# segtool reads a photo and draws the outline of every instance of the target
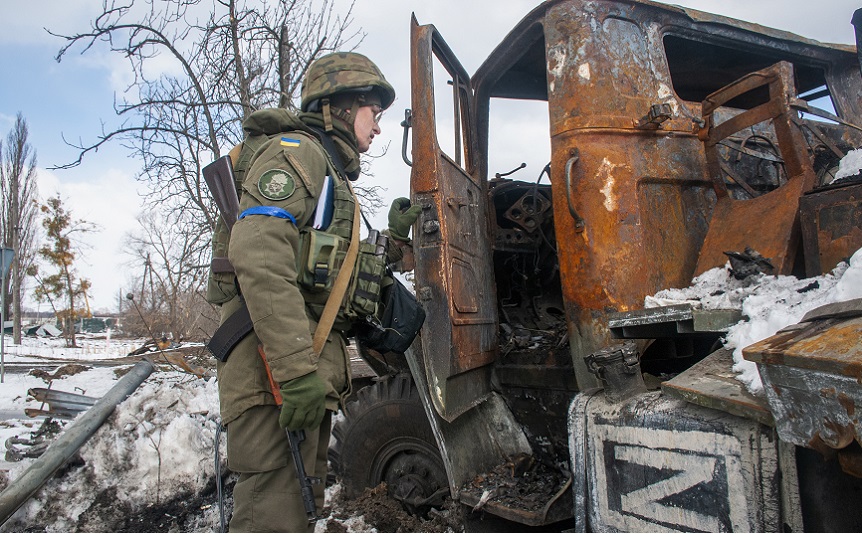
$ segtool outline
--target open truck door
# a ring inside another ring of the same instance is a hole
[[[571,480],[540,506],[531,509],[517,503],[489,502],[482,486],[471,483],[515,458],[531,458],[533,453],[523,429],[500,394],[491,390],[492,365],[498,354],[498,317],[493,264],[493,251],[489,221],[493,221],[486,182],[480,168],[476,111],[470,78],[433,25],[420,26],[414,17],[411,23],[412,124],[413,128],[411,190],[412,200],[423,208],[414,233],[416,289],[427,315],[420,344],[415,342],[408,357],[411,373],[420,392],[445,465],[451,494],[468,506],[479,507],[498,516],[536,527],[571,516],[571,500],[565,497]],[[441,89],[451,95],[451,103],[439,105]]]
[[[489,218],[486,185],[478,172],[476,124],[470,78],[433,25],[420,26],[414,16],[411,25],[412,126],[413,130],[411,188],[412,201],[423,207],[414,236],[416,264],[417,293],[427,314],[424,330],[435,334],[422,336],[423,362],[433,404],[440,416],[451,421],[483,400],[490,391],[490,364],[494,361],[497,347],[496,316],[496,298],[494,289],[490,239],[486,228]],[[439,130],[451,123],[454,135],[453,146],[441,146]],[[437,109],[437,101],[446,99],[434,91],[451,87],[451,108]],[[446,78],[435,82],[435,73]]]

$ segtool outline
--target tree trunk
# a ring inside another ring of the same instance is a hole
[[[11,205],[11,219],[14,223],[11,229],[11,245],[15,253],[11,267],[12,289],[13,340],[15,344],[21,345],[21,332],[22,328],[21,313],[21,284],[20,277],[21,255],[19,252],[19,238],[20,220],[19,197],[20,193],[18,180],[14,180],[11,185],[12,192]]]
[[[67,343],[69,347],[77,349],[75,327],[76,320],[75,305],[75,290],[73,286],[73,282],[69,266],[63,266],[64,275],[66,279],[68,299],[68,315],[66,321],[68,332]]]

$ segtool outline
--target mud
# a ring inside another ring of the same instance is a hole
[[[475,477],[462,491],[475,496],[481,503],[494,502],[509,508],[531,512],[540,512],[563,487],[567,481],[567,477],[557,469],[551,468],[544,463],[536,461],[530,456],[522,455],[496,467],[488,473]]]
[[[380,532],[464,532],[463,512],[460,506],[449,499],[444,503],[444,510],[432,509],[424,518],[411,515],[404,510],[399,502],[393,499],[388,495],[385,482],[376,487],[368,489],[355,499],[346,500],[337,495],[333,500],[331,516],[326,520],[324,532],[347,532],[343,522],[355,516],[361,516],[368,528],[372,528]]]

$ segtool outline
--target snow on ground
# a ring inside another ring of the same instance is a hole
[[[696,277],[688,288],[663,290],[645,299],[645,307],[653,307],[688,302],[697,308],[708,309],[740,309],[747,319],[736,324],[727,332],[725,345],[733,349],[734,371],[739,373],[738,377],[753,393],[762,390],[762,384],[755,364],[743,359],[742,349],[774,334],[782,328],[799,322],[807,312],[822,305],[862,297],[862,248],[850,258],[849,263],[841,263],[830,273],[811,278],[801,279],[791,276],[754,275],[742,280],[735,279],[728,268],[714,268]]]
[[[79,519],[98,499],[109,495],[119,508],[131,508],[142,503],[152,503],[179,495],[201,492],[214,475],[214,439],[218,423],[218,397],[215,379],[207,381],[181,372],[160,370],[154,373],[117,409],[109,420],[79,451],[84,467],[72,471],[61,479],[55,479],[21,508],[5,526],[40,524],[50,531],[76,531]],[[26,338],[23,346],[9,345],[12,362],[50,363],[53,359],[85,363],[93,360],[125,357],[129,351],[142,345],[137,341],[82,340],[80,349],[62,349],[62,340]],[[4,421],[0,433],[4,454],[6,440],[13,436],[28,437],[27,430],[35,430],[41,421],[27,420],[22,412],[25,407],[36,408],[41,406],[26,395],[29,388],[46,386],[45,380],[29,374],[8,372],[0,389],[0,399],[5,411],[17,411],[21,418]],[[93,367],[80,373],[51,380],[51,389],[100,397],[116,384],[118,367]],[[26,459],[17,463],[5,463],[9,480],[17,479],[34,461]],[[220,454],[225,458],[224,443]]]
[[[79,349],[70,349],[65,346],[65,342],[62,337],[55,338],[49,337],[37,337],[29,336],[22,339],[22,345],[16,345],[11,342],[11,336],[6,336],[4,344],[4,362],[9,363],[38,361],[38,359],[77,360],[83,361],[101,359],[115,359],[125,357],[132,351],[142,346],[146,340],[140,339],[116,339],[110,330],[104,334],[88,334],[78,335],[77,342]]]
[[[20,346],[13,343],[10,335],[5,337],[3,359],[5,371],[3,382],[0,386],[0,413],[7,421],[0,421],[0,453],[5,453],[5,441],[19,432],[18,426],[28,428],[39,425],[42,421],[25,418],[24,408],[41,408],[40,404],[28,399],[27,391],[32,388],[49,386],[45,380],[25,372],[16,372],[14,368],[29,364],[36,366],[49,366],[70,362],[76,362],[85,365],[92,360],[110,360],[126,357],[128,353],[142,345],[144,340],[112,340],[109,333],[101,336],[87,335],[81,336],[78,341],[79,349],[67,349],[62,338],[24,337]],[[100,398],[115,384],[117,378],[112,367],[92,367],[86,371],[54,380],[53,389]]]
[[[215,444],[219,422],[218,393],[215,378],[208,380],[160,366],[125,402],[121,403],[110,418],[79,451],[83,465],[51,480],[0,528],[0,532],[36,529],[50,532],[118,530],[118,524],[131,529],[128,518],[117,517],[131,514],[138,508],[189,496],[188,500],[214,490],[211,486],[215,471]],[[24,414],[24,408],[41,408],[40,404],[27,395],[28,388],[47,387],[47,380],[26,372],[32,365],[51,368],[71,361],[87,366],[87,370],[51,380],[51,389],[100,397],[114,386],[119,377],[115,371],[128,369],[132,365],[104,366],[104,361],[126,358],[129,352],[141,346],[145,340],[113,340],[103,335],[80,338],[78,349],[65,348],[62,339],[25,337],[21,346],[12,344],[10,336],[6,336],[5,349],[6,375],[0,391],[0,458],[5,457],[7,440],[15,436],[27,438],[40,427],[43,418],[29,419]],[[218,504],[212,499],[206,503],[196,503],[200,512],[185,524],[177,524],[173,531],[220,531]],[[35,460],[26,458],[19,462],[0,461],[0,489],[23,474]],[[321,533],[331,521],[338,521],[342,532],[374,532],[359,515],[342,520],[330,518],[318,522],[317,529]],[[226,469],[226,437],[222,432],[219,441],[220,470]],[[327,503],[338,493],[338,485],[327,489]],[[232,501],[228,495],[225,513],[229,517]],[[148,531],[148,523],[142,523],[139,531]]]

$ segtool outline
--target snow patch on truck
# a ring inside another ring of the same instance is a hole
[[[808,311],[823,305],[862,297],[862,248],[853,254],[848,263],[839,263],[832,272],[816,277],[801,279],[791,276],[752,275],[742,280],[734,279],[728,265],[724,268],[716,267],[696,277],[688,288],[663,290],[645,299],[645,308],[684,303],[688,303],[699,309],[739,309],[747,319],[740,322],[730,328],[725,337],[725,346],[733,348],[734,372],[738,373],[737,378],[751,391],[756,393],[762,390],[762,383],[755,363],[745,360],[742,355],[743,348],[771,336],[783,328],[799,322]]]
[[[842,158],[839,164],[839,169],[830,183],[833,183],[847,177],[852,177],[858,175],[862,170],[862,149],[856,149],[848,152],[844,158]]]

